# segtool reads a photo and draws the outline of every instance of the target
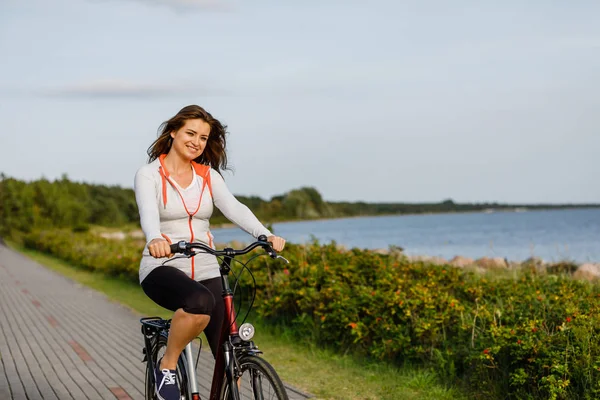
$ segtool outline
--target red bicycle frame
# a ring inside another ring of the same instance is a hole
[[[238,329],[233,301],[233,292],[230,287],[228,280],[228,275],[230,271],[231,256],[225,256],[220,269],[223,288],[223,297],[225,308],[225,314],[221,330],[215,364],[209,400],[218,400],[225,375],[233,382],[233,364],[232,360],[233,354],[233,348],[229,340],[230,336],[238,335]],[[237,386],[231,389],[237,389]]]

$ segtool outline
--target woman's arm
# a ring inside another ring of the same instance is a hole
[[[263,234],[269,237],[273,235],[256,217],[247,206],[237,200],[229,190],[220,174],[211,168],[211,178],[213,199],[216,207],[222,212],[225,217],[255,238]]]
[[[134,186],[135,196],[140,216],[140,221],[141,227],[146,237],[147,244],[154,239],[162,238],[160,227],[160,219],[158,207],[156,185],[154,179],[142,170],[140,168],[135,175]]]

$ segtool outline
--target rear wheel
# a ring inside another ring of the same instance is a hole
[[[237,383],[239,390],[240,400],[289,400],[284,386],[282,382],[272,366],[268,362],[257,356],[243,356],[238,362],[240,376]],[[229,383],[225,379],[221,393],[220,399],[225,400],[232,400],[230,392]]]
[[[180,400],[186,400],[191,399],[188,389],[187,379],[184,360],[180,356],[176,371],[177,380],[180,390]],[[167,336],[160,335],[152,350],[151,355],[154,366],[156,366],[157,362],[162,358],[166,350],[167,344]],[[155,394],[155,386],[153,382],[153,372],[150,367],[150,363],[146,362],[146,369],[145,400],[158,400]]]

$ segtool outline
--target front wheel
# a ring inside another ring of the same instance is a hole
[[[237,383],[239,390],[240,400],[289,400],[284,386],[282,382],[272,366],[268,362],[257,356],[247,355],[238,360],[239,372],[240,376]],[[229,387],[229,382],[225,379],[221,392],[220,400],[236,400],[238,399],[231,399]]]

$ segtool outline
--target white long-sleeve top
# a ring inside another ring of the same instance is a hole
[[[175,267],[186,273],[189,277],[198,281],[219,277],[219,266],[215,256],[207,254],[199,254],[191,258],[178,258],[176,254],[172,259],[151,257],[148,250],[148,243],[156,238],[165,238],[173,244],[181,240],[202,242],[214,248],[209,219],[213,211],[213,203],[222,212],[224,216],[251,235],[256,238],[262,234],[270,236],[271,232],[255,217],[248,207],[238,201],[228,189],[221,175],[210,167],[210,188],[204,184],[204,179],[192,168],[194,176],[190,185],[186,188],[182,188],[172,179],[168,179],[168,172],[164,176],[161,171],[161,159],[157,159],[139,168],[135,175],[134,188],[137,205],[139,210],[141,226],[146,238],[146,245],[143,251],[139,271],[140,283],[155,268],[169,260],[165,265]]]

